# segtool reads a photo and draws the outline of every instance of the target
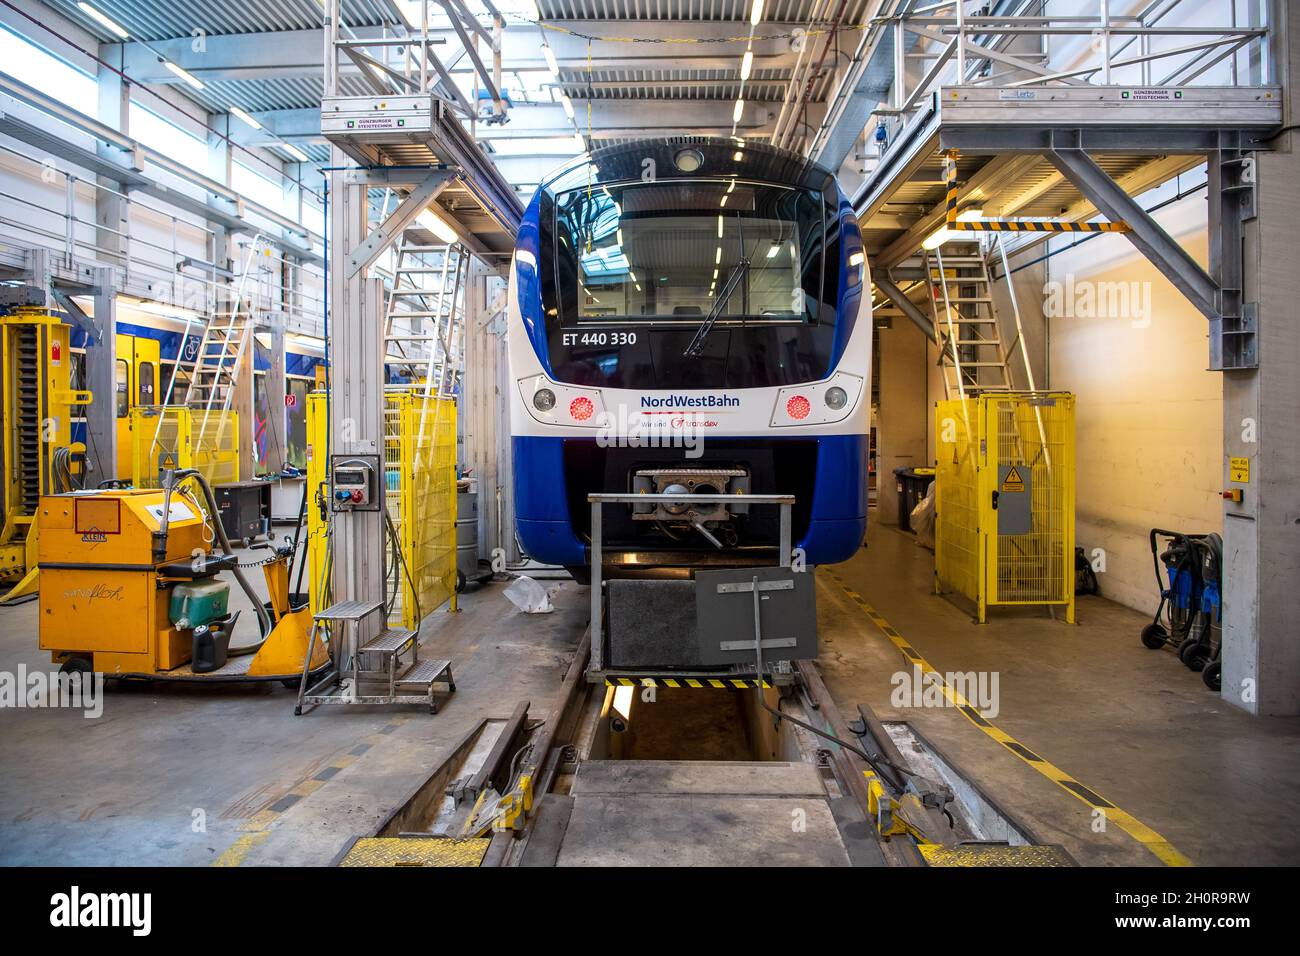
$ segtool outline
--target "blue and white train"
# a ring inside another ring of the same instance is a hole
[[[862,545],[866,529],[871,350],[871,326],[864,251],[856,217],[831,173],[786,150],[737,140],[682,138],[610,146],[543,182],[524,213],[511,272],[508,303],[516,531],[528,555],[585,577],[590,561],[590,492],[794,494],[793,540],[809,565],[844,562]],[[605,507],[601,540],[608,564],[647,570],[772,563],[780,529],[776,507],[724,507],[690,515],[680,506]]]

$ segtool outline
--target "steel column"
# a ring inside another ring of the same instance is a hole
[[[381,278],[369,278],[365,265],[355,277],[348,261],[367,237],[367,197],[365,187],[347,186],[343,170],[330,172],[330,226],[328,318],[331,369],[329,434],[332,454],[383,455],[384,359],[383,287]],[[384,601],[384,543],[385,483],[381,474],[376,482],[379,511],[344,511],[333,514],[333,584],[335,601]],[[338,148],[331,149],[331,166],[344,167],[349,160]],[[374,616],[357,627],[374,629],[378,623]],[[357,640],[363,644],[371,632],[357,633]]]

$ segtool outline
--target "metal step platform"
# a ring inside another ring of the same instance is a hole
[[[345,601],[334,604],[318,613],[313,622],[308,654],[309,659],[315,641],[329,639],[333,645],[331,668],[313,683],[312,675],[302,674],[295,714],[300,716],[309,708],[329,704],[416,704],[426,706],[432,715],[438,712],[437,695],[455,693],[450,660],[419,660],[418,633],[412,629],[388,628],[357,646],[357,630],[368,617],[385,612],[386,606],[383,601]],[[409,652],[411,657],[408,663],[401,659]]]

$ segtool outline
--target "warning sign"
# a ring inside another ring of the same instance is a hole
[[[1001,484],[1000,491],[1004,493],[1021,493],[1025,491],[1025,483],[1017,466],[1011,466],[1003,477]]]
[[[1243,457],[1232,457],[1230,460],[1230,481],[1241,483],[1248,483],[1250,479],[1250,462],[1249,458]]]

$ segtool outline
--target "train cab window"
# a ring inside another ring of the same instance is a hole
[[[155,368],[153,362],[141,362],[138,368],[138,405],[147,406],[155,404]]]
[[[117,359],[115,363],[115,386],[116,418],[128,418],[130,407],[130,365],[126,359]]]
[[[561,304],[562,322],[623,320],[631,324],[689,323],[712,313],[722,323],[804,323],[814,320],[820,287],[824,205],[816,192],[779,185],[722,180],[675,180],[572,190],[555,198],[558,288],[574,290],[574,299]]]

